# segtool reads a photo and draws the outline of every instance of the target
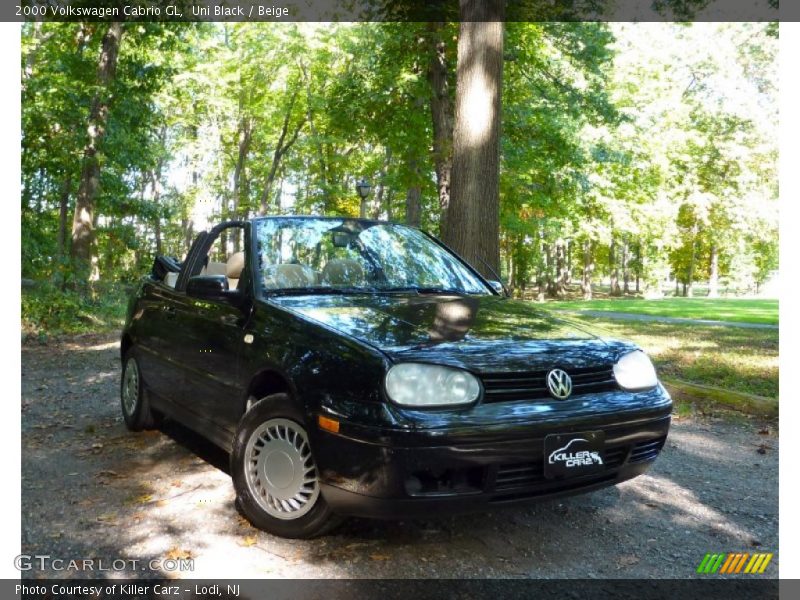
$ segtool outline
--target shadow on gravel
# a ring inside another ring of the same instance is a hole
[[[229,454],[190,429],[171,419],[166,419],[159,429],[163,433],[171,439],[177,444],[186,450],[227,475],[230,475],[229,464]]]
[[[416,521],[375,521],[351,518],[330,535],[314,540],[285,540],[256,530],[236,512],[226,453],[183,426],[167,421],[161,430],[136,434],[125,431],[118,408],[119,360],[117,343],[103,338],[76,340],[75,346],[23,350],[22,521],[22,552],[65,558],[91,557],[111,561],[118,557],[138,560],[193,559],[193,570],[180,572],[126,571],[127,576],[288,578],[403,577],[432,578],[557,577],[691,577],[706,551],[777,552],[777,435],[760,435],[759,426],[711,420],[676,419],[665,449],[649,473],[615,487],[584,495],[464,516],[444,516]],[[64,572],[30,571],[25,577],[64,577]],[[66,574],[78,577],[94,575],[84,572]],[[770,569],[777,572],[777,554]]]

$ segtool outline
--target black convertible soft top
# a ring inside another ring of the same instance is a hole
[[[151,270],[151,277],[158,281],[162,281],[168,273],[179,273],[183,264],[176,257],[164,256],[159,255],[155,258],[153,266]]]

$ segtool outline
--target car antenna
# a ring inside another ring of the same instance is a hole
[[[480,256],[477,257],[483,264],[491,273],[495,278],[495,280],[501,284],[505,297],[510,297],[509,291],[504,283],[501,278],[491,265]]]

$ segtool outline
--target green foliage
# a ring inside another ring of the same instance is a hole
[[[714,253],[721,284],[756,290],[777,268],[777,39],[774,25],[754,23],[641,24],[542,22],[506,24],[502,113],[500,235],[503,272],[517,293],[561,294],[569,280],[639,279],[644,292],[658,294],[663,286],[708,278]],[[366,216],[404,220],[407,198],[419,190],[422,227],[435,232],[439,226],[429,71],[436,40],[444,43],[451,105],[455,96],[457,23],[220,24],[126,22],[109,107],[107,132],[100,151],[100,192],[95,209],[94,282],[133,282],[147,270],[157,252],[182,256],[196,232],[224,219],[276,213],[359,214],[361,207],[353,186],[364,176],[374,185],[366,207]],[[97,70],[103,26],[93,23],[25,23],[22,36],[22,276],[60,286],[74,281],[68,245],[92,99],[97,91]]]
[[[68,290],[64,290],[48,285],[39,285],[31,289],[23,289],[21,311],[23,337],[43,341],[54,335],[115,330],[120,329],[124,320],[127,295],[130,291],[130,286],[114,285],[105,285],[89,294]]]

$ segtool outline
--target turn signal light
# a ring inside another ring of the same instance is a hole
[[[335,433],[339,433],[339,422],[333,419],[319,415],[318,418],[318,424],[321,429]]]

